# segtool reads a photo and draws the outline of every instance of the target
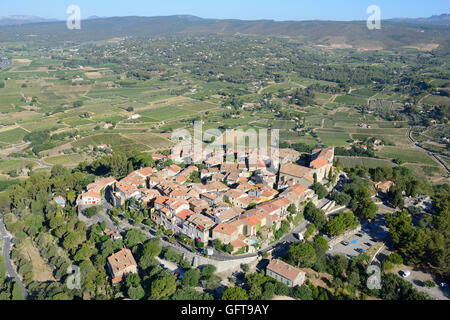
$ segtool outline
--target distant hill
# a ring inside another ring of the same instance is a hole
[[[443,14],[439,15],[434,15],[428,18],[396,18],[388,20],[386,21],[405,23],[421,24],[432,25],[439,25],[450,26],[450,14]]]
[[[14,15],[10,16],[0,17],[0,26],[9,25],[19,25],[32,23],[49,22],[54,22],[58,20],[54,19],[48,19],[35,16],[19,15]]]
[[[214,34],[231,35],[240,34],[270,36],[289,36],[296,37],[308,43],[331,46],[337,48],[349,48],[376,49],[397,48],[407,46],[420,47],[424,46],[446,48],[450,47],[449,38],[450,28],[446,26],[420,25],[390,22],[383,22],[381,30],[368,30],[365,21],[353,22],[319,21],[282,21],[262,20],[256,21],[205,19],[192,16],[178,15],[177,16],[155,17],[126,17],[96,18],[83,21],[81,30],[67,30],[65,22],[49,22],[8,26],[0,27],[0,41],[32,41],[39,44],[61,43],[66,42],[78,43],[86,41],[97,41],[129,36],[144,37],[167,36],[208,35]]]

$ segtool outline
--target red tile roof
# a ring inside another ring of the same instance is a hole
[[[319,169],[329,164],[329,162],[325,159],[320,157],[315,160],[311,162],[310,166],[315,168],[318,169]]]
[[[236,227],[230,224],[219,224],[212,230],[216,232],[225,234],[230,235],[234,233],[237,229]]]
[[[276,259],[275,260],[271,260],[268,266],[267,265],[267,269],[272,271],[280,275],[289,280],[294,281],[303,271],[280,260]]]
[[[180,211],[177,215],[176,213],[177,217],[178,217],[183,220],[187,220],[188,217],[195,214],[193,211],[187,209]]]

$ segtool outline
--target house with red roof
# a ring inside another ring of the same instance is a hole
[[[83,193],[79,195],[76,202],[78,207],[79,206],[88,207],[94,206],[98,206],[102,204],[102,196],[97,192],[88,191]]]

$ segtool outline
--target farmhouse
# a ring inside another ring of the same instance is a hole
[[[125,248],[120,251],[108,257],[108,267],[111,278],[114,285],[122,281],[127,274],[137,273],[137,265],[135,260],[130,250]]]
[[[375,185],[376,188],[379,192],[387,194],[394,185],[394,182],[392,181],[382,181],[384,182],[380,182]]]
[[[99,192],[89,192],[89,191],[79,195],[76,202],[78,206],[97,206],[102,204],[102,198]]]
[[[282,261],[277,259],[271,260],[266,270],[266,274],[271,277],[291,287],[297,286],[301,286],[305,280],[305,272]]]

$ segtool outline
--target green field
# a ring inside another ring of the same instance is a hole
[[[79,163],[83,161],[89,160],[90,159],[86,157],[81,154],[75,153],[76,154],[71,154],[58,156],[50,157],[43,159],[48,163],[54,165],[72,166],[76,166]]]
[[[399,159],[405,162],[412,163],[419,163],[431,165],[436,165],[436,163],[426,152],[416,149],[409,149],[394,147],[383,147],[382,150],[376,153],[378,156],[393,159]]]
[[[366,158],[346,157],[338,156],[337,159],[341,160],[343,163],[345,167],[354,167],[358,165],[361,165],[369,167],[384,167],[382,166],[394,167],[395,165],[392,161],[381,159],[370,158]]]
[[[34,166],[38,166],[37,162],[22,160],[0,160],[0,171],[6,173],[10,171],[15,171],[20,170],[24,168],[29,164]]]
[[[357,97],[346,95],[348,96],[340,96],[335,99],[335,102],[351,105],[367,105],[367,100],[362,99]]]
[[[317,133],[319,137],[323,143],[329,146],[343,146],[348,144],[346,140],[350,140],[350,137],[348,133],[342,132],[337,132],[323,131],[319,129],[318,128]]]
[[[21,128],[16,128],[14,129],[0,132],[0,142],[8,143],[10,144],[22,142],[24,137],[27,133],[26,131]]]

